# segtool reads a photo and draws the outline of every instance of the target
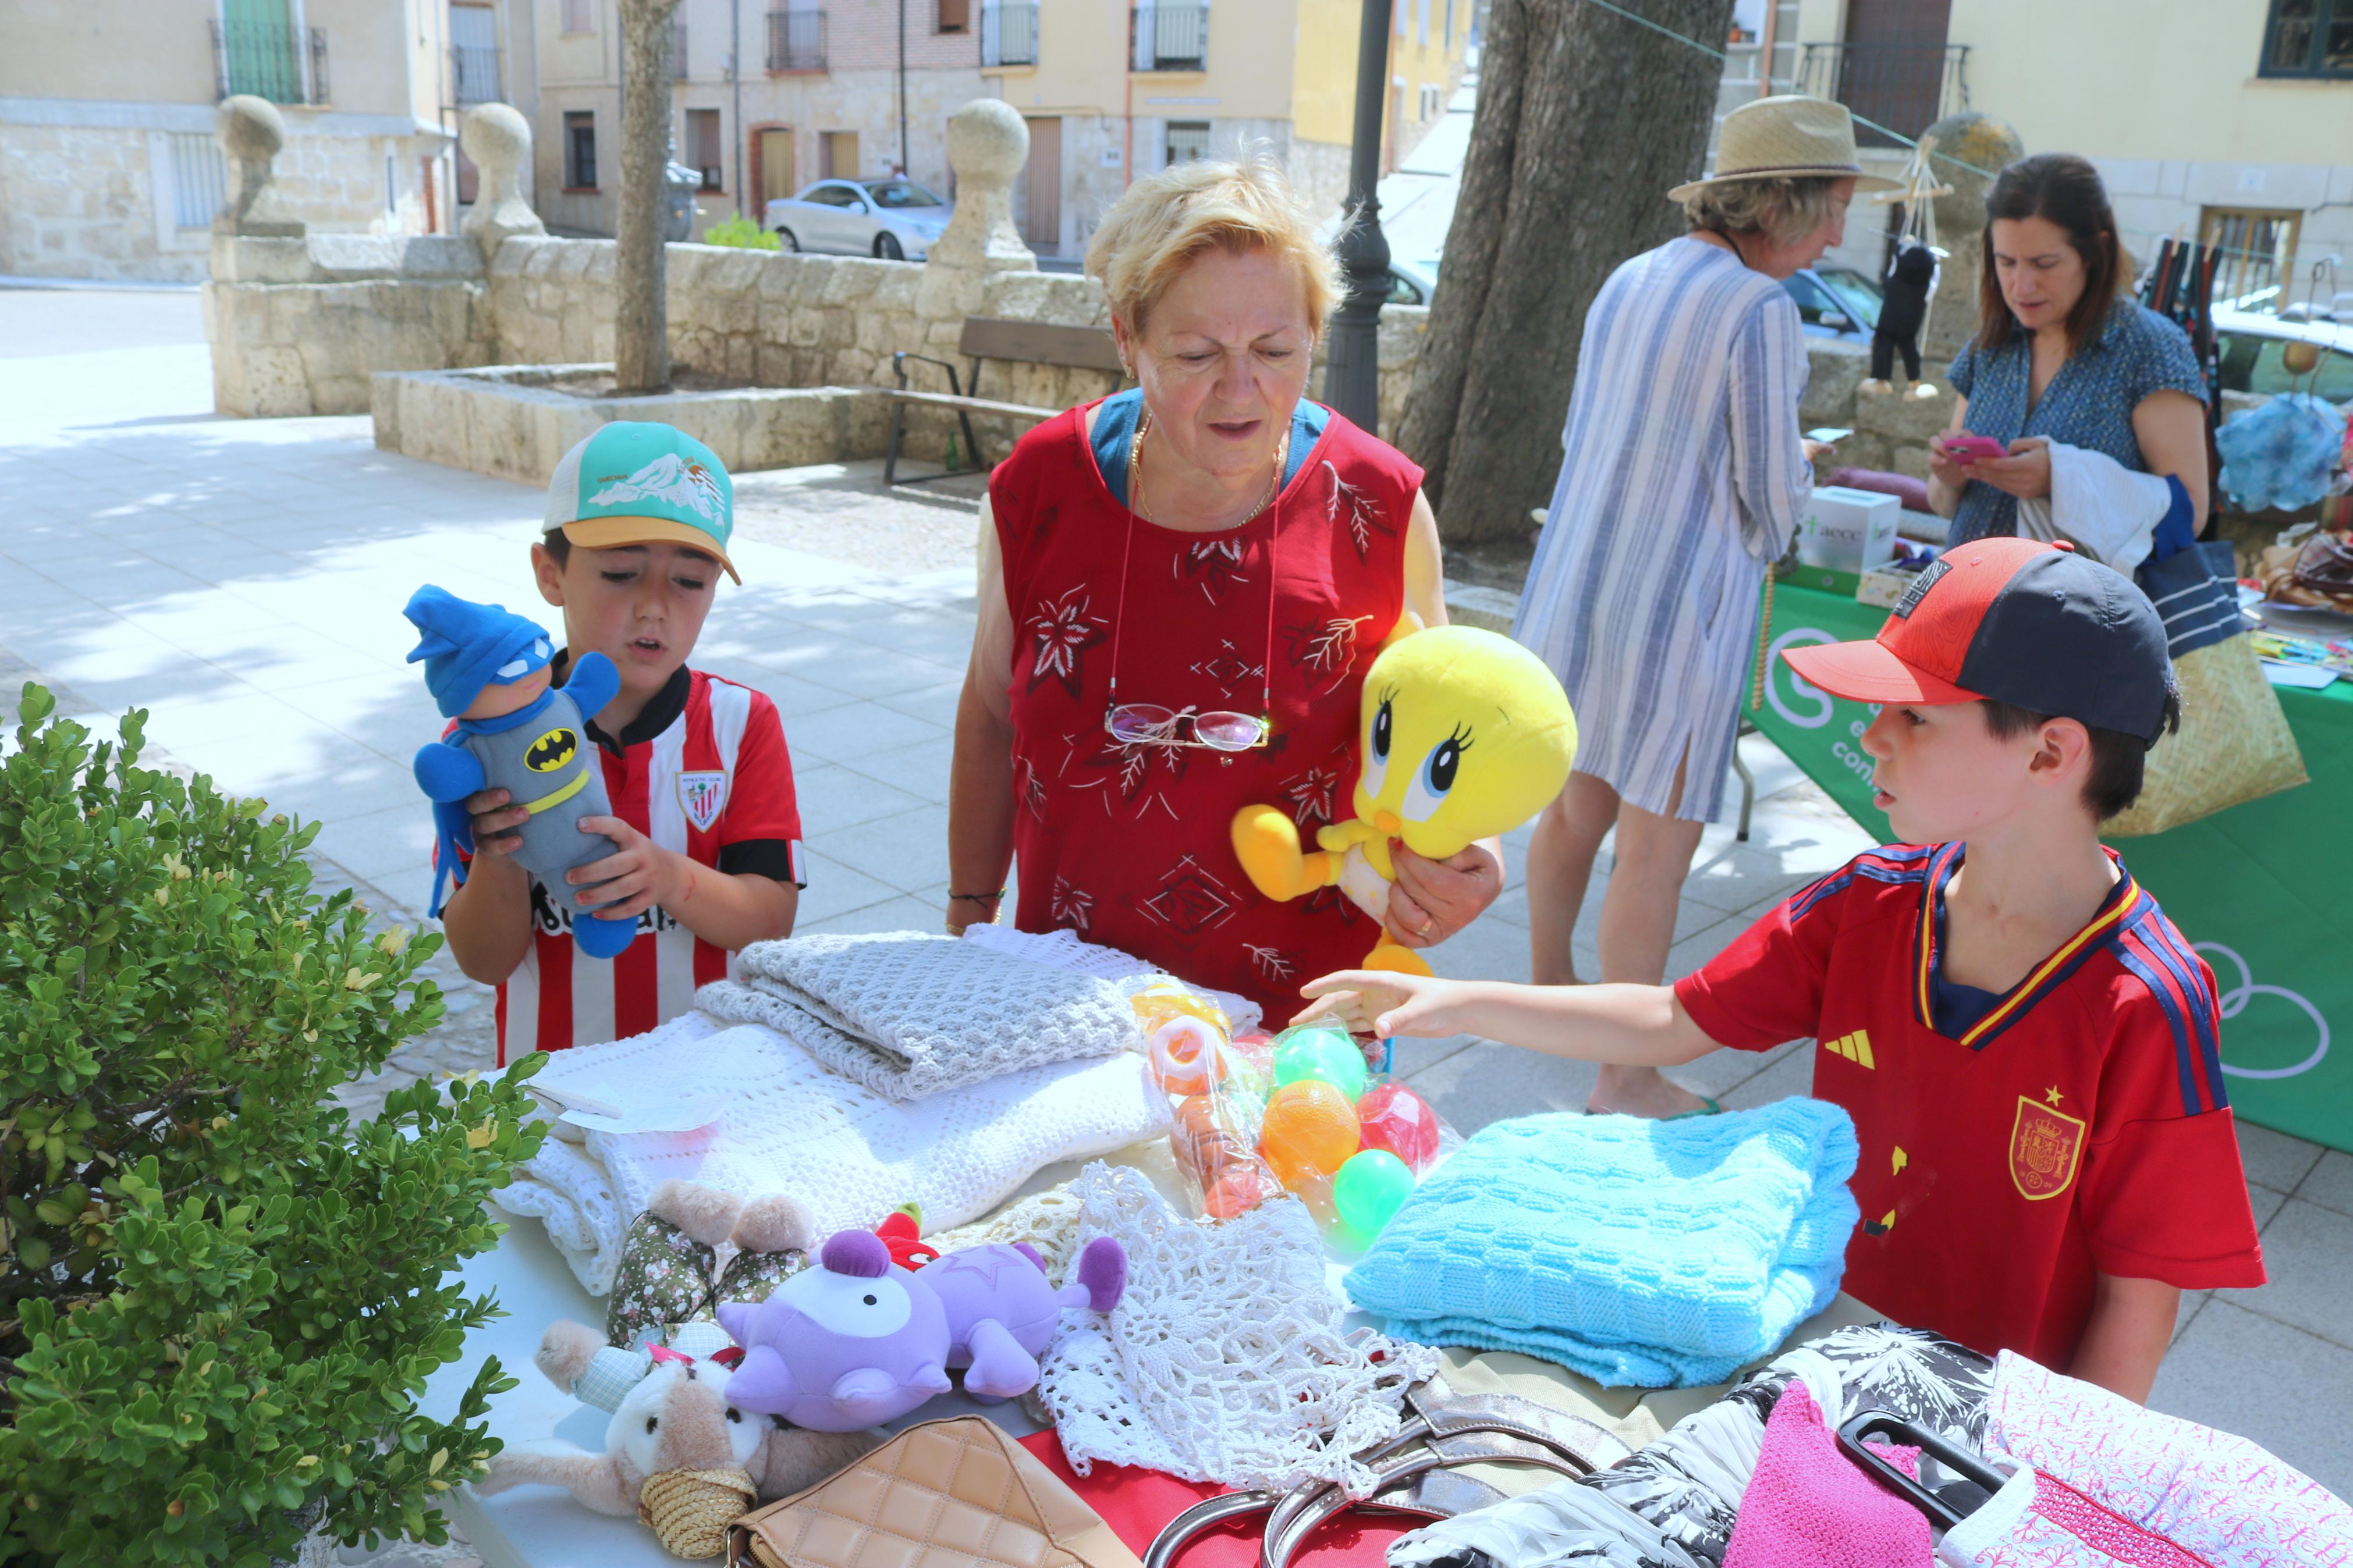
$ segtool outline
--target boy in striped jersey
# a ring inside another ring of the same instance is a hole
[[[792,770],[776,710],[764,693],[686,668],[723,572],[741,582],[724,552],[732,531],[732,480],[710,449],[666,424],[609,423],[570,449],[553,476],[542,541],[531,552],[542,596],[563,611],[566,648],[554,660],[560,683],[573,657],[594,649],[618,667],[619,694],[589,721],[613,812],[578,825],[619,845],[617,853],[567,873],[564,886],[544,885],[509,859],[526,810],[491,789],[466,800],[477,848],[467,878],[442,914],[451,952],[467,975],[498,986],[499,1060],[638,1034],[687,1009],[695,987],[726,974],[729,953],[749,942],[790,935],[805,876]],[[611,960],[591,958],[568,937],[573,921],[632,921],[638,935]]]
[[[2063,549],[2015,538],[1986,538],[1950,550],[1913,584],[1874,640],[1790,650],[1783,656],[1815,686],[1883,707],[1861,743],[1875,762],[1875,802],[1908,842],[1867,852],[1767,914],[1711,963],[1671,986],[1530,987],[1350,973],[1310,983],[1304,993],[1382,1035],[1475,1034],[1584,1060],[1670,1067],[1725,1047],[1757,1051],[1811,1036],[1814,1092],[1852,1114],[1862,1152],[1852,1184],[1864,1219],[1847,1247],[1844,1288],[1878,1311],[1991,1352],[2005,1348],[2137,1400],[2146,1398],[2171,1336],[2181,1289],[2260,1286],[2263,1271],[2218,1054],[2219,1006],[2211,972],[2099,838],[2099,826],[2139,794],[2147,750],[2179,720],[2162,623],[2130,580]]]

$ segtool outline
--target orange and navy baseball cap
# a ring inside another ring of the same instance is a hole
[[[1802,679],[1835,695],[1864,702],[1942,704],[1987,699],[2155,742],[2161,732],[2173,679],[2164,624],[2153,604],[2129,578],[2063,545],[2010,537],[1989,537],[1950,548],[1916,577],[1873,639],[1787,649],[1783,656]]]

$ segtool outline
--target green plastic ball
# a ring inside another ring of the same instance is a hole
[[[1377,1235],[1388,1223],[1415,1187],[1415,1175],[1403,1161],[1385,1151],[1365,1150],[1347,1159],[1332,1179],[1333,1201],[1342,1221],[1367,1239]]]
[[[1324,1026],[1311,1025],[1285,1031],[1277,1040],[1272,1062],[1277,1088],[1305,1079],[1320,1079],[1335,1087],[1353,1103],[1366,1089],[1367,1073],[1363,1053],[1346,1031]]]

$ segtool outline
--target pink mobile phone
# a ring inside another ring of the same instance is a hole
[[[2007,447],[1994,438],[1968,434],[1946,437],[1944,449],[1957,460],[1965,464],[1979,458],[2000,458],[2009,456]]]

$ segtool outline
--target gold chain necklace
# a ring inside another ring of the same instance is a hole
[[[1153,426],[1148,408],[1140,410],[1138,426],[1128,460],[1128,490],[1132,511],[1147,522],[1155,521],[1143,493],[1141,458],[1145,438]],[[1287,458],[1290,433],[1287,428],[1275,454],[1268,488],[1250,514],[1230,527],[1245,527],[1271,505],[1278,493]]]

